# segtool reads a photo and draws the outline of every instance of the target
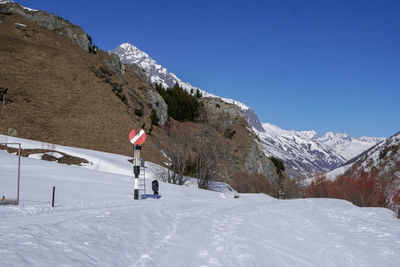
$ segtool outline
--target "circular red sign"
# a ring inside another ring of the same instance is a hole
[[[130,142],[134,145],[141,145],[145,142],[146,138],[146,134],[144,130],[142,129],[141,128],[139,132],[136,136],[136,132],[134,128],[130,133],[129,136],[129,138]]]

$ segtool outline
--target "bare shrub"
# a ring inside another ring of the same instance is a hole
[[[184,177],[186,168],[190,160],[190,157],[193,150],[194,139],[194,135],[192,127],[186,127],[185,123],[177,126],[172,126],[166,129],[167,133],[170,137],[171,143],[166,145],[163,149],[169,159],[168,169],[167,176],[167,182],[182,185],[183,183],[183,177]]]
[[[276,186],[272,183],[271,183],[267,177],[261,174],[250,173],[244,172],[236,174],[231,184],[232,187],[240,193],[263,193],[267,194],[271,196],[275,196],[276,190]]]
[[[204,127],[203,126],[202,130],[195,140],[196,150],[197,154],[196,156],[197,174],[196,174],[198,181],[198,187],[204,189],[208,189],[211,179],[215,176],[216,164],[216,156],[215,158],[216,150],[217,145],[213,144],[216,139],[215,132],[208,128]]]
[[[347,200],[360,207],[386,207],[391,208],[396,211],[397,205],[396,203],[400,203],[400,194],[398,190],[395,194],[392,189],[397,190],[393,188],[396,183],[394,181],[385,179],[380,179],[373,175],[363,172],[362,172],[352,176],[347,175],[343,175],[332,181],[327,180],[322,176],[316,178],[306,190],[306,197],[318,197],[335,198]]]

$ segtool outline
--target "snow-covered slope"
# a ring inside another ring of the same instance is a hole
[[[380,185],[378,190],[382,190],[386,200],[387,206],[396,211],[399,209],[398,202],[396,199],[400,198],[400,131],[397,134],[376,145],[349,161],[343,166],[329,172],[325,175],[328,180],[336,180],[339,176],[343,175],[350,178],[357,179],[365,179],[368,177],[372,178]],[[309,182],[310,184],[313,180],[311,178]]]
[[[275,125],[268,123],[263,123],[264,132],[257,132],[260,138],[264,151],[267,156],[274,156],[284,160],[289,175],[296,177],[310,177],[319,173],[324,173],[340,166],[353,157],[361,153],[385,138],[376,138],[366,137],[354,138],[350,137],[346,134],[340,134],[328,133],[320,138],[315,131],[306,131],[284,130]]]
[[[65,165],[28,158],[22,158],[21,179],[21,206],[0,206],[0,261],[2,266],[241,266],[400,266],[400,223],[389,210],[381,208],[359,208],[343,200],[321,199],[277,200],[262,194],[242,194],[239,199],[228,198],[223,194],[210,191],[161,183],[160,188],[161,199],[148,198],[140,200],[132,200],[132,176]],[[0,191],[8,186],[5,180],[14,180],[16,156],[0,150]],[[119,167],[126,164],[126,157],[106,153],[69,148],[70,151],[88,155],[102,164],[112,158]],[[50,208],[52,185],[56,186],[56,208]],[[146,174],[150,182],[154,177],[155,171],[150,165]]]
[[[83,168],[97,171],[132,176],[132,165],[129,161],[131,157],[110,153],[94,151],[86,149],[65,146],[36,141],[20,138],[2,135],[0,135],[0,144],[9,143],[20,143],[22,149],[41,149],[61,152],[76,157],[86,159],[89,163],[84,163],[79,166]],[[210,184],[210,190],[216,191],[233,197],[239,195],[236,191],[231,188],[227,183],[212,181]],[[146,162],[147,168],[146,173],[153,177],[159,178],[165,176],[166,170],[165,168],[151,162]],[[197,187],[197,180],[190,177],[184,177],[184,186]],[[41,159],[43,152],[38,154],[30,154],[28,158]],[[18,145],[7,145],[10,147],[18,148]],[[56,156],[57,152],[51,152],[51,156]]]
[[[331,179],[335,179],[336,177],[345,173],[354,175],[355,173],[359,173],[362,171],[368,173],[374,172],[374,176],[380,177],[387,178],[395,177],[400,178],[400,131],[398,133],[391,137],[383,141],[372,147],[346,163],[345,168],[331,171],[332,172],[327,173],[327,178]]]
[[[120,57],[121,62],[125,64],[134,64],[145,70],[146,74],[150,79],[152,83],[161,84],[164,88],[173,87],[177,83],[184,89],[188,91],[193,90],[199,89],[203,96],[208,97],[215,97],[215,96],[201,89],[191,85],[190,83],[181,81],[174,73],[170,72],[165,68],[160,65],[147,54],[131,44],[127,42],[120,45],[114,49],[109,52],[116,54]]]
[[[285,164],[287,174],[293,177],[302,178],[311,176],[317,173],[326,172],[339,166],[346,161],[344,158],[333,150],[319,143],[317,134],[313,131],[305,131],[301,132],[284,130],[272,124],[267,123],[263,123],[264,132],[256,132],[260,138],[264,152],[268,156],[272,156],[277,157],[283,160]]]
[[[379,137],[368,137],[364,136],[360,137],[351,137],[345,133],[339,133],[327,132],[324,136],[317,139],[320,143],[325,145],[332,149],[338,153],[347,160],[349,160],[357,156],[361,153],[367,150],[373,146],[385,140],[385,138]]]

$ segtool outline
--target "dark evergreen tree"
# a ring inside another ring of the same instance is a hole
[[[202,94],[199,90],[198,88],[196,91],[196,98],[201,98],[202,96]]]
[[[200,104],[195,96],[193,96],[184,89],[180,87],[178,83],[175,83],[174,87],[165,89],[159,84],[156,84],[155,87],[159,94],[161,95],[168,106],[168,115],[174,119],[180,121],[194,121],[198,117]]]

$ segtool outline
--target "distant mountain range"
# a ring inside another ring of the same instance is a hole
[[[306,131],[284,130],[270,123],[261,123],[253,110],[246,105],[232,99],[219,97],[192,85],[190,83],[181,81],[176,75],[160,65],[147,54],[130,43],[123,43],[110,52],[118,55],[122,63],[129,64],[134,64],[143,70],[150,79],[151,83],[156,83],[160,84],[165,88],[172,87],[177,83],[187,91],[199,89],[202,93],[204,97],[217,97],[228,103],[236,105],[242,110],[242,113],[260,139],[264,153],[268,156],[273,156],[284,160],[287,174],[294,177],[303,178],[312,176],[318,173],[325,173],[340,166],[349,160],[354,157],[385,139],[377,137],[351,137],[346,134],[329,132],[320,138],[315,131]]]
[[[343,174],[354,175],[361,172],[372,173],[376,176],[388,179],[391,178],[400,178],[400,131],[398,133],[371,147],[362,153],[348,161],[342,166],[327,173],[326,178],[332,180]]]
[[[356,156],[372,146],[384,140],[386,138],[366,137],[351,137],[346,134],[328,132],[320,138],[315,131],[306,131],[284,130],[270,123],[263,123],[264,132],[260,132],[256,131],[261,140],[264,152],[268,156],[274,156],[283,159],[286,165],[287,173],[291,176],[302,178],[312,176],[319,173],[324,173],[340,166],[352,158]]]
[[[365,151],[356,157],[345,163],[344,165],[329,172],[325,175],[326,179],[333,181],[337,180],[341,175],[345,179],[351,179],[356,180],[362,178],[364,181],[368,178],[372,178],[376,187],[371,186],[371,181],[369,191],[372,197],[374,192],[380,192],[385,199],[385,206],[397,212],[400,212],[400,208],[399,204],[400,198],[400,132],[399,132]],[[306,180],[305,184],[309,184],[316,179],[311,178],[311,179]]]

